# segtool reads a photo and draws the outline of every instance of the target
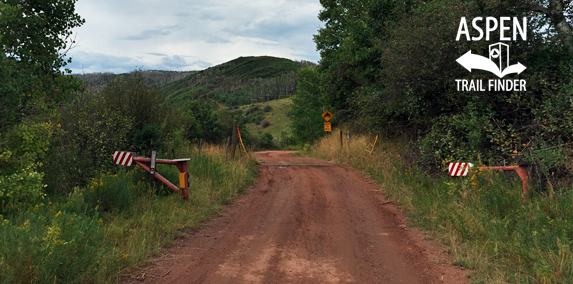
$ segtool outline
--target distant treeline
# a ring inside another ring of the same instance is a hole
[[[101,72],[82,74],[73,74],[85,83],[93,90],[100,90],[106,86],[110,82],[117,78],[119,76],[133,77],[136,72],[145,80],[146,84],[160,88],[175,81],[180,80],[191,74],[192,74],[198,71],[171,71],[149,70],[147,71],[138,70],[122,74],[117,74],[110,72]]]

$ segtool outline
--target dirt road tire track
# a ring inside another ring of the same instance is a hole
[[[366,180],[364,176],[347,166],[331,164],[323,161],[293,157],[288,152],[268,151],[254,153],[261,162],[258,180],[253,189],[224,210],[220,216],[206,223],[204,227],[192,233],[190,237],[178,240],[149,263],[131,271],[131,276],[124,277],[125,283],[389,283],[465,283],[465,272],[458,268],[451,266],[449,258],[436,243],[423,240],[423,234],[419,231],[406,229],[404,216],[377,191],[378,186]]]

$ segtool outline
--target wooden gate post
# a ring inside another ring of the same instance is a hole
[[[235,155],[235,150],[237,145],[238,135],[237,133],[238,121],[236,120],[233,121],[232,132],[231,149],[231,159],[234,159]]]
[[[228,155],[228,151],[230,146],[231,136],[228,136],[227,139],[227,141],[225,149],[225,158],[227,161]]]

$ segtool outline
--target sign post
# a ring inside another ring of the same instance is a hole
[[[232,130],[231,147],[230,151],[231,159],[234,159],[235,155],[235,150],[237,145],[238,135],[237,131],[238,127],[238,121],[236,120],[234,120],[232,126]]]
[[[320,116],[325,120],[324,125],[324,131],[327,132],[331,132],[332,130],[330,120],[333,116],[333,114],[327,110]]]
[[[154,150],[153,149],[151,157],[150,174],[153,176],[155,174],[156,164],[156,151]]]

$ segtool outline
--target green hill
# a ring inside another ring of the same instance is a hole
[[[288,113],[292,104],[291,98],[283,98],[285,99],[273,100],[262,103],[257,103],[241,106],[238,108],[245,117],[246,122],[245,126],[248,130],[250,134],[262,138],[267,133],[271,134],[273,138],[272,141],[277,146],[285,146],[286,141],[283,141],[292,135],[290,127],[291,123],[291,119],[288,117]]]
[[[296,87],[296,73],[301,67],[312,63],[294,61],[287,59],[265,56],[259,57],[241,57],[223,64],[212,67],[192,74],[182,79],[164,86],[161,90],[167,97],[168,102],[174,105],[180,105],[188,99],[214,99],[226,105],[234,106],[289,97],[294,94]]]

